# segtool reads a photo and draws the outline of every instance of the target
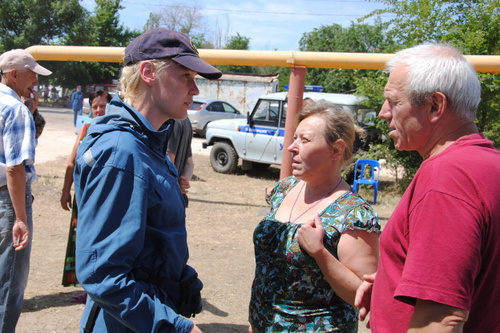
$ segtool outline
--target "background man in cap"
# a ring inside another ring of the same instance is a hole
[[[95,120],[78,150],[74,175],[75,193],[79,210],[76,243],[76,269],[78,280],[89,295],[80,326],[94,332],[201,332],[188,318],[201,310],[201,283],[194,269],[187,265],[188,255],[184,202],[178,181],[178,172],[166,153],[167,140],[172,130],[174,119],[185,119],[194,95],[200,93],[193,79],[197,73],[209,79],[218,79],[222,73],[201,59],[186,34],[162,29],[152,29],[134,39],[125,49],[125,57],[120,82],[124,100],[116,96],[107,107],[107,114]]]
[[[29,109],[23,102],[22,98],[26,99],[28,104],[35,107],[38,102],[37,98],[32,101],[33,87],[38,85],[37,74],[44,75],[51,75],[50,71],[39,65],[27,51],[20,49],[6,52],[0,56],[1,81],[0,86],[0,238],[0,332],[14,332],[22,308],[24,292],[27,284],[32,235],[32,206],[31,183],[36,177],[34,165],[36,141],[35,125]]]
[[[74,125],[76,128],[76,125],[77,119],[79,115],[82,115],[83,103],[83,92],[81,91],[81,87],[79,84],[77,87],[76,85],[76,89],[72,94],[70,98],[70,103],[72,107],[74,114]]]
[[[456,48],[442,44],[423,44],[396,53],[388,63],[390,75],[384,91],[385,101],[378,116],[389,122],[390,136],[398,150],[415,150],[425,159],[386,225],[381,237],[380,260],[371,295],[371,311],[370,324],[373,332],[500,332],[500,286],[498,282],[500,277],[500,152],[494,149],[492,143],[479,133],[474,121],[480,100],[481,87],[474,68]],[[369,308],[372,275],[358,290],[356,304],[360,309],[360,317],[364,318]]]

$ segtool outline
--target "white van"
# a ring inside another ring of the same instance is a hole
[[[211,122],[208,126],[206,137],[203,147],[213,146],[210,155],[211,165],[215,171],[223,173],[231,173],[235,171],[238,165],[238,159],[242,158],[242,166],[244,170],[254,167],[267,167],[271,164],[281,164],[284,136],[288,92],[280,92],[261,96],[257,102],[252,112],[248,115],[246,120],[219,120]],[[352,113],[360,125],[368,130],[370,137],[370,130],[375,130],[374,123],[375,111],[366,107],[362,103],[362,98],[353,95],[316,92],[303,92],[303,98],[309,97],[315,101],[326,100],[342,107]]]

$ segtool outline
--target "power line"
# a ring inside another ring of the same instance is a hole
[[[248,10],[235,9],[213,8],[206,8],[200,7],[201,10],[213,11],[217,12],[242,13],[263,14],[278,15],[303,16],[317,16],[340,17],[358,17],[366,15],[368,13],[360,14],[352,14],[314,13],[304,13],[284,12],[270,11]],[[126,1],[122,1],[122,4],[141,5],[149,7],[153,6],[158,7],[164,7],[167,5],[164,3],[151,3],[149,2],[146,4],[142,2],[124,0]],[[365,2],[364,0],[360,1],[350,1],[336,1],[339,2],[349,3],[352,2]]]
[[[264,11],[242,10],[232,10],[228,9],[208,8],[204,8],[205,10],[214,11],[230,12],[245,13],[264,14],[281,15],[304,16],[326,16],[349,17],[358,17],[363,15],[349,14],[336,14],[314,13],[303,13],[281,12]]]

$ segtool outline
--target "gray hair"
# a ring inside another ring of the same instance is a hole
[[[404,66],[408,71],[407,93],[410,97],[412,104],[417,106],[429,100],[433,93],[440,92],[446,96],[450,104],[450,108],[455,111],[457,115],[470,121],[475,121],[477,109],[481,99],[481,87],[474,67],[463,55],[459,50],[447,44],[435,43],[427,43],[399,51],[387,62],[386,66],[390,73],[397,67]]]

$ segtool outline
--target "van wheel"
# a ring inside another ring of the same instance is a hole
[[[232,173],[237,169],[238,161],[238,156],[235,150],[231,144],[224,142],[216,142],[211,150],[210,157],[210,161],[213,168],[216,172],[227,174]]]

